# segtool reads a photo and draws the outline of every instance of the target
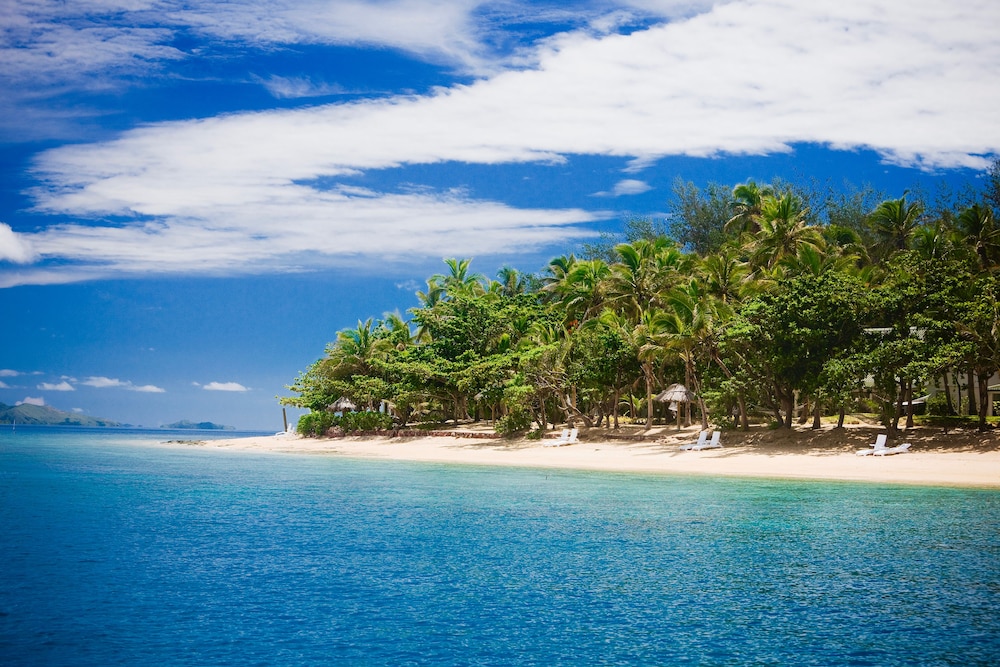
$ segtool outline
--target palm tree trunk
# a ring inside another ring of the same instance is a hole
[[[818,399],[814,399],[813,414],[813,420],[812,429],[821,429],[821,403]]]
[[[645,428],[647,430],[652,428],[653,416],[653,376],[651,364],[644,364],[643,367],[646,383],[647,416]]]
[[[741,391],[737,398],[739,409],[740,424],[743,431],[749,431],[749,425],[748,416],[745,398]]]

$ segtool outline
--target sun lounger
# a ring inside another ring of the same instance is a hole
[[[712,448],[723,448],[720,442],[721,436],[721,432],[715,430],[710,441],[692,446],[691,449],[695,451]]]
[[[874,454],[877,455],[881,455],[878,453],[886,449],[887,434],[879,434],[876,439],[875,443],[871,445],[869,449],[856,451],[858,456],[865,456]]]
[[[679,449],[683,451],[701,449],[704,447],[708,440],[709,431],[705,430],[700,432],[697,442],[693,443],[688,443],[680,446]]]
[[[572,429],[564,429],[558,439],[550,443],[544,443],[545,446],[560,446],[574,444],[577,442],[578,431],[577,427]]]
[[[903,443],[895,447],[886,448],[886,447],[874,452],[874,455],[878,456],[882,456],[907,452],[911,446],[911,443]]]

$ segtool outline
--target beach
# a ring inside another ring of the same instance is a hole
[[[560,431],[549,432],[543,440],[491,438],[487,425],[456,428],[448,434],[391,437],[387,435],[352,436],[332,438],[306,438],[291,434],[201,441],[173,441],[178,446],[218,449],[489,466],[508,466],[656,474],[728,476],[755,478],[834,480],[939,486],[1000,488],[1000,430],[983,433],[965,429],[946,432],[938,427],[920,427],[901,431],[889,444],[911,443],[910,452],[883,457],[857,456],[857,451],[867,449],[884,430],[864,424],[838,428],[827,426],[816,431],[804,426],[789,430],[754,427],[747,432],[723,431],[720,450],[680,451],[679,446],[697,440],[696,426],[678,431],[664,426],[646,432],[632,427],[616,432],[605,429],[581,429],[579,441],[572,445],[550,446]]]

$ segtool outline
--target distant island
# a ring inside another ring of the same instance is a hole
[[[123,425],[119,422],[100,418],[96,418],[81,414],[66,412],[47,406],[41,406],[30,404],[24,404],[13,406],[0,403],[0,424],[49,425],[95,427],[119,427]]]
[[[163,425],[162,428],[170,429],[215,430],[234,430],[235,427],[208,422],[193,422],[189,420],[183,420],[169,424]]]

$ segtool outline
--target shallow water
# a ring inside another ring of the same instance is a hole
[[[840,483],[768,481],[468,467],[156,447],[161,440],[205,435],[20,428],[0,435],[0,663],[23,665],[167,664],[172,665],[581,665],[997,665],[1000,654],[1000,492]]]

